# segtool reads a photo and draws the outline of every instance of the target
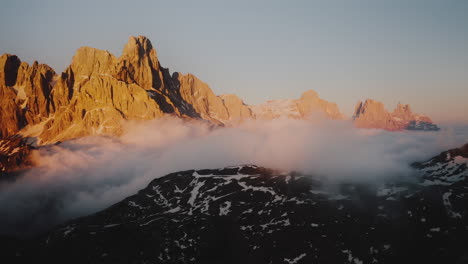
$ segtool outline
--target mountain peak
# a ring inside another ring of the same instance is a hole
[[[267,120],[285,117],[295,119],[308,119],[316,114],[323,115],[328,118],[333,119],[343,119],[344,117],[335,103],[332,103],[322,99],[318,95],[318,93],[312,90],[308,90],[303,93],[299,99],[270,100],[265,103],[251,107],[257,119]]]
[[[412,112],[411,108],[409,104],[404,104],[398,103],[398,104],[395,109],[394,112],[395,113],[399,113],[412,114]]]
[[[16,78],[19,66],[20,66],[21,62],[17,56],[10,54],[6,53],[0,56],[0,80],[4,81],[1,85],[9,86],[13,86],[16,82]]]
[[[316,99],[319,97],[317,92],[313,90],[308,90],[304,92],[303,93],[301,96],[301,100],[305,100]]]
[[[73,70],[74,74],[81,77],[88,77],[93,74],[101,74],[109,72],[113,67],[117,60],[115,56],[108,51],[98,49],[86,46],[78,48],[73,57],[72,62],[70,66]]]
[[[122,56],[125,57],[134,57],[141,58],[145,56],[154,55],[155,59],[157,56],[156,50],[153,47],[151,42],[148,38],[144,36],[140,36],[136,37],[134,36],[130,36],[127,43],[124,48],[123,51]]]

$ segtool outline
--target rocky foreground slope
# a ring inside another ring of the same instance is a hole
[[[12,137],[5,139],[0,139],[0,179],[7,179],[19,174],[22,170],[34,165],[33,160],[31,156],[31,152],[34,148],[30,146],[27,142],[20,137]]]
[[[386,182],[372,184],[355,182],[331,182],[324,178],[296,173],[283,173],[251,165],[220,169],[176,172],[154,180],[143,190],[101,212],[66,223],[25,247],[8,243],[11,260],[19,262],[31,260],[48,263],[278,263],[468,263],[468,155],[467,145],[460,149],[448,151],[424,163],[415,164],[422,174],[412,179],[388,178]]]

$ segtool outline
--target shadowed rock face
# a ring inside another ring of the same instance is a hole
[[[35,164],[33,162],[30,155],[33,149],[23,138],[19,137],[8,137],[10,138],[0,139],[0,180],[9,179],[17,175],[21,170],[29,167]]]
[[[354,182],[331,182],[324,178],[296,173],[285,173],[250,165],[211,170],[192,170],[173,173],[153,180],[146,188],[101,212],[66,223],[37,239],[16,245],[11,252],[18,252],[18,257],[8,256],[19,262],[33,260],[52,263],[230,263],[465,263],[468,257],[468,208],[468,174],[466,154],[467,147],[442,153],[443,158],[436,157],[416,166],[421,174],[410,181],[390,177],[384,182],[373,184]]]
[[[20,64],[21,63],[17,56],[8,54],[5,54],[0,57],[0,67],[3,71],[0,71],[0,78],[1,82],[0,84],[3,86],[11,86],[15,84],[16,82],[17,75]]]
[[[51,83],[55,73],[49,66],[35,62],[30,66],[26,63],[21,63],[17,56],[7,54],[3,54],[0,58],[0,138],[5,138],[15,134],[28,124],[37,123],[46,119],[49,114],[53,112],[53,108],[50,104],[50,99]]]
[[[440,130],[437,126],[433,124],[431,119],[427,116],[413,113],[409,105],[398,104],[394,111],[391,113],[386,110],[381,102],[368,99],[364,102],[359,102],[356,106],[353,117],[355,125],[360,128],[377,128],[392,131],[405,130],[403,129],[414,130]]]
[[[240,98],[233,94],[227,94],[225,95],[221,95],[220,98],[222,99],[225,106],[226,107],[229,118],[229,123],[236,124],[248,119],[254,119],[255,115],[252,110],[251,107],[247,106]]]

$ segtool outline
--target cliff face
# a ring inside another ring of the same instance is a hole
[[[256,117],[255,116],[251,108],[252,107],[247,106],[240,98],[233,94],[228,94],[224,95],[221,95],[220,98],[222,99],[225,106],[226,107],[229,118],[227,121],[232,124],[240,123],[244,120],[250,119],[254,119]]]
[[[208,85],[200,80],[195,76],[191,74],[181,75],[183,74],[176,73],[174,75],[177,86],[177,90],[179,91],[182,98],[185,102],[192,106],[196,113],[203,119],[208,120],[217,124],[222,124],[224,120],[228,120],[229,116],[226,108],[221,98],[215,95]]]
[[[374,128],[383,129],[391,131],[406,130],[404,129],[413,130],[440,130],[437,126],[433,124],[431,119],[426,116],[413,113],[409,105],[398,104],[394,111],[391,113],[386,110],[381,102],[368,99],[364,102],[359,102],[357,103],[353,117],[355,125],[360,128]]]
[[[55,73],[49,66],[35,62],[30,66],[24,62],[22,63],[16,55],[5,54],[0,57],[0,117],[1,121],[0,130],[0,138],[4,138],[15,134],[26,125],[38,123],[46,119],[49,115],[55,111],[55,107],[51,102],[50,94]]]

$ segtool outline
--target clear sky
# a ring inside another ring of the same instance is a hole
[[[0,53],[14,53],[27,62],[37,61],[51,65],[60,73],[69,64],[76,49],[84,45],[107,50],[119,57],[129,35],[146,35],[157,49],[161,64],[173,71],[194,74],[210,85],[216,94],[235,93],[252,105],[269,99],[296,98],[305,90],[315,89],[322,98],[337,103],[345,114],[351,116],[356,101],[371,98],[381,101],[392,111],[397,102],[410,103],[416,112],[428,114],[436,121],[468,121],[468,0],[384,0],[264,1],[203,1],[161,1],[149,0],[145,1],[61,0],[28,1],[18,0],[0,0]]]

